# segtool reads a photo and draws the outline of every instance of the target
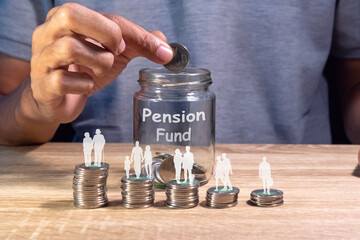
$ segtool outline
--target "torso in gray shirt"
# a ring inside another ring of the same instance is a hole
[[[184,44],[189,49],[191,56],[190,66],[206,68],[212,72],[213,84],[210,88],[217,95],[216,118],[216,142],[229,143],[331,143],[328,105],[327,84],[322,74],[324,66],[330,54],[347,58],[360,57],[360,15],[360,1],[338,1],[333,0],[315,1],[308,0],[268,1],[251,0],[237,1],[148,1],[134,0],[130,1],[84,0],[75,1],[95,10],[118,14],[132,21],[150,31],[157,30],[164,32],[170,42],[178,42]],[[96,128],[100,128],[108,141],[125,142],[132,141],[132,101],[133,93],[139,90],[138,80],[138,72],[141,68],[157,66],[146,59],[139,58],[132,61],[124,72],[111,84],[89,98],[82,115],[72,123],[79,137],[86,131],[94,132]],[[7,25],[0,28],[0,51],[28,60],[30,51],[25,51],[31,40],[31,32],[36,25],[46,14],[52,3],[38,0],[22,16],[23,21],[30,19],[38,19],[22,26],[14,20]],[[16,11],[21,1],[3,2],[6,11]],[[16,25],[17,31],[12,30],[10,38],[6,33],[11,24]],[[0,21],[11,21],[11,17],[2,16]],[[55,5],[63,4],[65,1],[56,0]],[[23,3],[22,8],[30,3]]]

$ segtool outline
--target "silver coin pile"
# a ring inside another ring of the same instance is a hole
[[[283,198],[283,192],[280,190],[274,189],[270,189],[270,193],[264,193],[263,189],[259,189],[252,191],[250,195],[250,200],[254,205],[262,207],[270,207],[279,206],[283,204],[284,203]]]
[[[212,187],[207,190],[206,203],[206,205],[213,208],[225,208],[232,207],[237,205],[238,193],[240,192],[239,188],[233,187],[233,189],[231,190],[222,190],[223,187],[218,188],[216,191],[216,187]]]
[[[177,43],[171,43],[168,45],[172,48],[173,52],[173,57],[171,61],[167,64],[164,65],[165,68],[173,72],[179,72],[186,68],[189,63],[190,59],[190,55],[187,49],[184,45]]]
[[[199,202],[198,190],[199,186],[200,185],[198,180],[195,180],[191,183],[188,182],[184,183],[182,178],[179,184],[176,180],[172,180],[167,183],[166,192],[167,199],[166,200],[166,206],[172,208],[192,208],[197,206]]]
[[[124,207],[129,208],[143,208],[150,207],[154,205],[155,191],[152,179],[142,176],[136,179],[136,175],[130,175],[128,179],[125,175],[121,180],[122,198],[122,203]]]
[[[74,172],[73,184],[73,188],[74,206],[81,208],[96,208],[101,207],[107,204],[108,200],[106,192],[107,191],[106,184],[108,174],[109,166],[107,163],[103,163],[100,167],[86,167],[84,163],[76,165]]]

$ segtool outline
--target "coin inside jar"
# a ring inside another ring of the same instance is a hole
[[[158,168],[157,169],[156,168],[157,172],[155,175],[159,175],[159,179],[160,179],[165,183],[169,182],[175,178],[175,168],[173,160],[173,156],[171,156],[162,161]],[[205,184],[206,184],[206,169],[202,166],[196,163],[194,163],[192,172],[195,176],[195,179],[199,181],[201,186]],[[181,169],[181,170],[181,175],[185,174],[183,169]]]
[[[179,72],[186,68],[189,63],[190,59],[190,55],[187,49],[184,45],[177,43],[171,43],[169,44],[173,51],[173,56],[172,60],[168,63],[164,65],[165,68],[173,72]]]

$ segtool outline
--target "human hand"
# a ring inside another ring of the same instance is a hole
[[[36,28],[33,34],[31,68],[31,87],[33,98],[36,104],[41,118],[56,123],[65,123],[74,120],[82,111],[89,96],[111,83],[124,69],[133,58],[142,56],[159,64],[165,64],[171,60],[172,56],[171,48],[167,44],[166,38],[162,33],[157,31],[150,33],[133,23],[119,16],[96,12],[78,4],[69,3],[54,8],[48,13],[45,23]]]

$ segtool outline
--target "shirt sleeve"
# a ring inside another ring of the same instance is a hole
[[[0,52],[23,60],[30,61],[31,55],[31,48],[32,34],[35,28],[45,21],[47,13],[53,6],[53,0],[0,0]]]
[[[331,54],[338,57],[347,58],[360,58],[360,0],[338,0],[336,10],[334,23],[333,40]]]

